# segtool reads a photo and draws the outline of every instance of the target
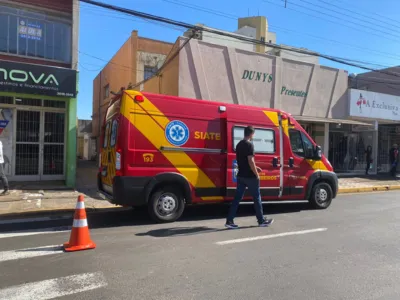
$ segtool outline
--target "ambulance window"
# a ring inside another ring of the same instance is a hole
[[[252,142],[254,146],[255,153],[275,153],[275,133],[273,130],[265,129],[255,128],[255,133],[254,138]],[[237,144],[243,139],[244,135],[244,127],[234,127],[233,133],[233,137],[234,149],[235,149]]]
[[[254,148],[256,153],[275,153],[275,135],[273,130],[257,129],[256,128],[253,140],[253,142]]]
[[[111,135],[110,142],[110,146],[113,147],[115,146],[116,142],[117,132],[118,124],[117,120],[114,120],[112,124]]]
[[[314,148],[313,144],[305,134],[297,130],[290,129],[292,130],[289,130],[290,141],[292,150],[293,153],[301,157],[312,157],[313,155]]]
[[[105,129],[104,134],[103,148],[106,148],[108,144],[109,135],[110,127],[110,123],[108,122]]]
[[[305,151],[306,157],[307,158],[312,158],[313,156],[314,150],[314,146],[313,144],[307,136],[303,133],[301,133],[303,143]]]
[[[293,153],[301,157],[304,157],[304,149],[300,131],[296,130],[289,130],[290,141],[292,150]]]

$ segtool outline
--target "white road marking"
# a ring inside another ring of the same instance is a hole
[[[0,290],[0,299],[15,300],[37,299],[46,300],[79,293],[96,289],[107,286],[107,283],[104,276],[100,271],[96,273],[87,273],[40,281],[14,286]]]
[[[41,222],[50,221],[55,221],[59,220],[72,219],[72,216],[70,215],[63,215],[65,216],[52,217],[48,217],[32,218],[18,219],[2,220],[0,221],[0,225],[6,224],[25,223]]]
[[[258,236],[246,238],[236,239],[217,242],[215,244],[219,245],[223,245],[239,243],[255,241],[259,240],[268,239],[287,236],[296,235],[301,235],[311,233],[326,231],[328,229],[326,228],[315,228],[317,229],[313,229],[300,231],[287,232],[275,234],[266,235],[262,236]]]
[[[0,262],[8,261],[13,260],[29,258],[35,257],[55,254],[62,253],[63,249],[62,245],[52,245],[50,246],[46,246],[33,248],[29,248],[14,250],[0,252]],[[0,297],[0,299],[4,299],[2,298]]]
[[[0,234],[0,239],[4,238],[8,238],[26,236],[37,235],[46,234],[63,233],[68,232],[71,228],[71,226],[66,227],[64,226],[65,227],[55,228],[49,228],[36,230],[22,231],[11,232],[3,233]]]

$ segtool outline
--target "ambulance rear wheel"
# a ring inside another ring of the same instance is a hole
[[[160,188],[153,192],[149,200],[148,207],[149,213],[151,217],[155,222],[160,223],[174,222],[181,216],[184,210],[185,206],[184,199],[181,192],[175,187],[166,186]]]
[[[329,207],[331,203],[333,198],[333,194],[331,186],[327,183],[325,182],[321,182],[316,184],[315,184],[312,190],[310,199],[309,201],[313,208],[320,209],[325,209]]]

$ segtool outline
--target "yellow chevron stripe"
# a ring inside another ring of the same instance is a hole
[[[266,116],[271,120],[276,127],[279,127],[279,117],[277,112],[269,111],[263,111]],[[289,136],[289,124],[288,119],[283,119],[282,122],[282,127],[283,131],[286,136]]]
[[[263,111],[266,116],[271,120],[276,127],[279,127],[279,121],[278,114],[277,112],[269,111]]]
[[[305,160],[308,162],[311,167],[315,170],[321,170],[326,171],[328,170],[324,163],[322,161],[318,161],[309,159]]]
[[[144,102],[141,102],[139,106],[129,97],[124,96],[125,98],[124,104],[122,110],[123,115],[151,142],[156,149],[159,149],[163,146],[172,146],[167,140],[165,136],[165,128],[170,121],[151,101],[144,96]],[[172,152],[165,151],[161,152],[174,167],[196,188],[211,188],[216,186],[210,179],[196,164],[185,152]],[[126,91],[132,98],[141,93],[133,91]],[[211,198],[211,200],[222,200],[222,197],[204,197],[203,200],[210,200],[206,198]],[[135,111],[135,119],[133,123],[130,115]],[[147,115],[146,111],[150,113],[152,117]]]

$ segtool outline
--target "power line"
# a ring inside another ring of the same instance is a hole
[[[292,2],[287,2],[295,6],[315,12],[321,15],[323,15],[342,21],[353,24],[357,26],[361,26],[364,28],[378,32],[384,33],[385,34],[396,38],[400,38],[400,36],[384,31],[371,27],[364,25],[366,24],[362,24],[352,21],[354,20],[349,20],[330,14],[323,11],[312,8],[305,6]],[[321,6],[315,4],[304,0],[299,0],[299,1],[311,4],[314,6],[321,7]],[[365,32],[367,32],[363,30],[357,29],[358,31]],[[395,40],[399,43],[400,40]],[[376,34],[376,35],[381,36],[381,35]],[[322,8],[327,9],[323,7],[322,5]],[[330,10],[328,11],[332,11],[334,10]],[[341,24],[343,23],[339,23],[337,24]],[[389,37],[384,37],[387,38]]]
[[[193,31],[190,37],[183,43],[180,46],[176,51],[176,52],[169,57],[157,71],[157,72],[153,74],[150,78],[145,79],[137,83],[130,88],[135,88],[139,86],[148,80],[149,80],[154,77],[159,76],[159,75],[165,67],[169,65],[179,54],[181,51],[190,41],[196,34],[196,30],[193,30]],[[170,53],[171,54],[173,49],[172,48]]]
[[[384,20],[388,18],[387,17],[383,17],[380,19],[374,18],[370,16],[362,14],[357,11],[348,9],[342,6],[336,5],[332,3],[328,2],[324,0],[317,0],[330,6],[342,9],[345,11],[347,11],[353,14],[359,15],[379,22],[387,24],[387,25],[396,27],[400,29],[400,25],[395,25],[387,22]],[[346,5],[348,4],[347,2]],[[398,22],[397,20],[396,22]]]
[[[391,20],[392,22],[400,24],[400,21],[398,20],[392,19],[386,16],[381,15],[375,12],[370,12],[364,9],[363,11],[369,14],[378,16],[386,20]],[[348,5],[352,6],[358,10],[363,10],[359,8],[351,4],[352,3],[348,1],[346,2],[342,0],[335,0],[338,2],[344,3],[344,5]],[[370,16],[366,16],[366,17],[371,18]],[[390,25],[392,24],[387,23]]]
[[[328,39],[310,34],[297,31],[273,25],[268,26],[273,29],[276,28],[285,31],[303,35],[311,37],[315,39],[324,40],[334,43],[347,46],[353,48],[361,50],[365,52],[376,53],[380,54],[389,58],[400,59],[400,56],[396,56],[396,55],[392,53],[384,52],[368,48],[346,43],[336,40]],[[236,20],[241,17],[239,16],[208,8],[192,4],[177,0],[162,0],[165,2],[180,6],[202,11],[214,15]],[[378,66],[384,66],[378,64],[372,63],[367,63],[369,64]]]
[[[353,15],[351,15],[332,9],[326,7],[321,5],[316,4],[306,0],[300,0],[298,1],[312,5],[313,7],[317,7],[321,8],[330,12],[333,12],[341,15],[342,16],[346,16],[351,18],[351,20],[357,19],[363,22],[365,22],[365,20],[360,18]],[[390,28],[389,27],[378,24],[375,24],[371,22],[372,24],[373,25],[399,33],[396,29]],[[385,31],[383,31],[372,28],[374,27],[365,26],[364,24],[364,27],[374,30],[375,30],[388,34],[392,34]],[[326,3],[332,6],[339,7],[328,2],[323,1],[319,1],[325,3]],[[347,21],[355,24],[359,24],[352,21]],[[336,16],[333,16],[328,14],[329,16],[334,17]],[[289,3],[294,3],[292,2],[291,2]],[[345,9],[344,9],[345,11],[347,10]],[[381,23],[381,21],[378,22]],[[391,25],[392,27],[394,26],[392,25]]]
[[[389,40],[396,42],[400,42],[400,39],[396,39],[385,36],[382,35],[374,32],[369,32],[356,27],[353,27],[346,24],[321,17],[320,15],[325,15],[330,16],[324,12],[321,12],[321,11],[308,8],[308,7],[293,3],[291,3],[292,5],[300,7],[305,9],[314,11],[318,13],[319,14],[318,16],[299,10],[289,7],[285,8],[279,4],[266,0],[261,0],[266,3],[267,3],[283,8],[287,10],[291,10],[311,17],[316,18],[335,24],[355,30],[363,33],[367,33],[368,35],[372,35]],[[360,26],[364,27],[364,24],[362,24],[354,23],[358,26]],[[336,20],[341,18],[338,18],[335,16]],[[345,20],[343,21],[347,22],[351,21]]]
[[[102,67],[101,67],[97,69],[90,69],[84,66],[83,63],[82,64],[79,60],[78,64],[85,70],[91,72],[96,72],[100,71]]]
[[[237,20],[238,18],[238,16],[220,11],[208,8],[193,4],[186,3],[182,1],[174,0],[162,0],[162,1],[177,5],[179,5],[185,7],[199,10],[205,12],[213,14],[217,16],[225,17],[230,19]]]
[[[87,5],[83,6],[82,7],[88,8],[86,9],[91,10],[90,8],[95,9],[88,13],[93,13],[94,11],[97,15],[102,16],[110,17],[111,18],[127,20],[132,22],[136,22],[150,24],[148,23],[155,25],[159,27],[164,27],[181,32],[182,32],[182,29],[175,26],[169,26],[166,24],[162,24],[152,21],[144,19],[138,20],[134,20],[131,18],[122,18],[121,16],[110,11],[110,14],[107,14],[107,11],[103,11],[101,8],[95,7],[91,7]]]
[[[160,22],[174,25],[182,27],[187,29],[191,29],[195,31],[204,31],[212,33],[219,35],[227,36],[232,38],[244,41],[252,42],[255,44],[267,46],[273,48],[309,55],[316,56],[330,60],[339,63],[346,65],[355,67],[366,70],[390,75],[400,77],[400,74],[395,73],[386,71],[383,71],[350,62],[345,59],[323,54],[313,51],[298,49],[279,45],[272,43],[260,41],[259,40],[226,32],[222,32],[218,30],[194,25],[187,23],[166,18],[125,8],[103,3],[101,2],[90,0],[79,0],[82,2],[88,3],[97,6],[106,8],[112,10],[137,17],[145,18]]]

